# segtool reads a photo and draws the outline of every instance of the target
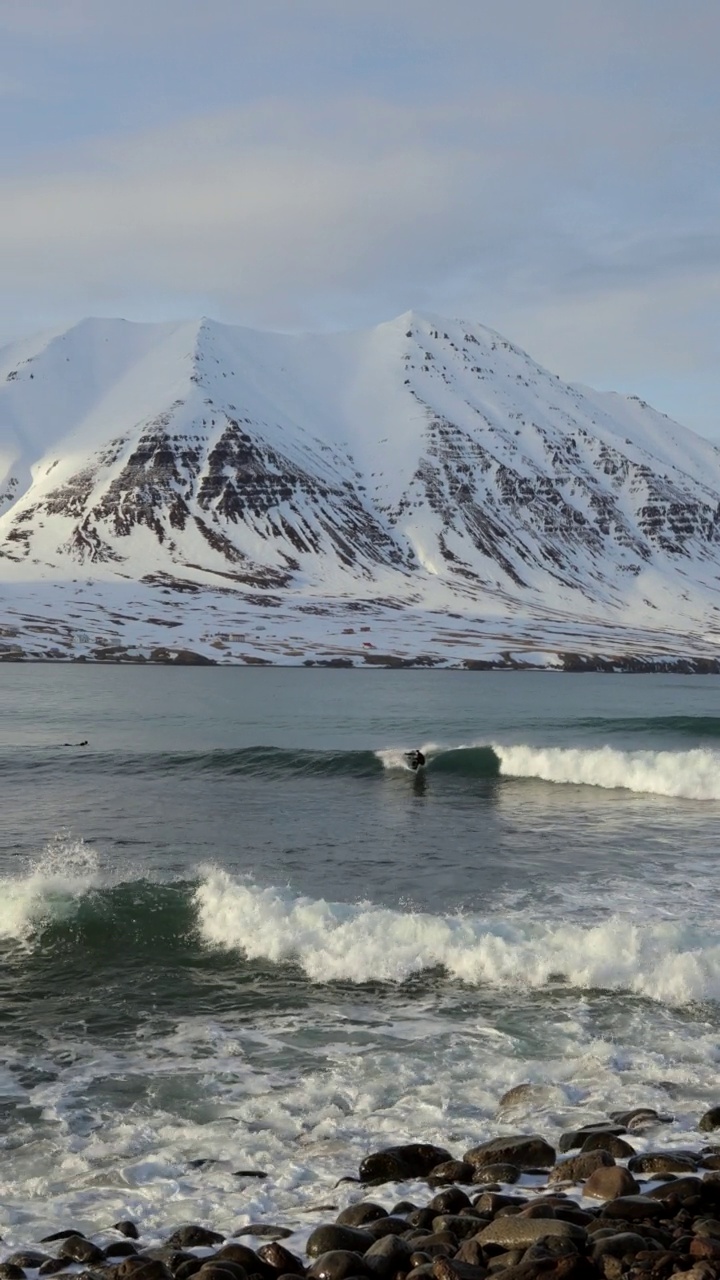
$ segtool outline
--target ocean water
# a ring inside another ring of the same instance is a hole
[[[549,1137],[618,1107],[651,1106],[670,1118],[648,1141],[688,1145],[704,1110],[720,1101],[720,937],[717,862],[720,821],[720,679],[695,677],[299,670],[100,668],[4,665],[0,667],[0,1254],[68,1225],[97,1236],[119,1218],[132,1217],[151,1239],[183,1221],[202,1221],[225,1232],[259,1220],[290,1224],[295,1248],[316,1222],[361,1193],[355,1183],[338,1183],[375,1146],[410,1140],[436,1141],[456,1154],[496,1134],[537,1129]],[[533,1086],[518,1106],[499,1109],[502,1093],[526,1081]],[[402,752],[420,745],[427,767],[413,775]]]

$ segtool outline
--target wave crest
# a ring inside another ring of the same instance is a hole
[[[641,750],[624,751],[605,746],[597,748],[536,747],[523,745],[513,746],[495,745],[493,749],[499,760],[501,775],[535,778],[554,783],[572,783],[680,798],[703,800],[720,800],[720,754],[703,747],[685,752]]]
[[[52,921],[61,921],[74,915],[80,901],[90,892],[100,886],[101,880],[98,853],[80,838],[74,838],[65,833],[59,833],[50,841],[37,861],[30,864],[23,874],[3,878],[0,899],[0,938],[25,942]]]
[[[720,948],[713,933],[699,934],[685,925],[664,920],[639,923],[619,913],[592,925],[533,921],[524,916],[507,919],[405,912],[364,904],[355,906],[305,898],[295,898],[274,888],[261,888],[236,880],[224,870],[209,870],[195,892],[198,924],[204,943],[227,950],[239,950],[249,959],[298,963],[312,982],[401,982],[425,970],[441,969],[450,977],[469,984],[520,989],[537,989],[559,983],[582,989],[622,990],[669,1004],[720,998]]]

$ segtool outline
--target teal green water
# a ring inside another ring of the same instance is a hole
[[[9,1240],[74,1215],[94,1230],[99,1216],[133,1210],[158,1224],[179,1214],[213,1219],[232,1185],[232,1163],[271,1165],[271,1178],[254,1208],[286,1212],[320,1181],[346,1174],[371,1143],[421,1136],[453,1147],[498,1132],[497,1099],[507,1086],[527,1079],[547,1087],[542,1122],[549,1129],[623,1101],[671,1108],[684,1135],[715,1088],[720,968],[716,867],[720,810],[720,679],[695,677],[297,670],[100,668],[0,665],[0,1101],[0,1233]],[[403,751],[422,746],[428,765],[416,775],[404,766]]]

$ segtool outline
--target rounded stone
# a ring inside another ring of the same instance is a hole
[[[473,1165],[466,1161],[452,1160],[436,1165],[428,1176],[427,1180],[430,1186],[444,1186],[458,1183],[471,1184],[474,1171]]]
[[[196,1224],[189,1224],[176,1229],[165,1242],[166,1247],[181,1249],[199,1247],[211,1247],[215,1244],[223,1242],[225,1238],[222,1234]]]
[[[553,1218],[535,1218],[515,1216],[508,1217],[498,1217],[478,1234],[477,1239],[482,1246],[491,1245],[499,1245],[508,1249],[528,1247],[546,1236],[556,1236],[572,1240],[585,1241],[587,1234],[584,1229],[574,1224]]]
[[[558,1144],[558,1149],[562,1154],[575,1148],[580,1148],[588,1137],[598,1134],[606,1134],[614,1136],[619,1136],[626,1132],[626,1127],[618,1124],[612,1124],[607,1121],[580,1126],[576,1129],[564,1132],[560,1137]]]
[[[426,1178],[437,1165],[450,1161],[453,1157],[447,1150],[430,1144],[412,1143],[383,1149],[367,1156],[360,1165],[359,1176],[361,1182],[379,1184],[383,1182],[403,1180],[411,1178]]]
[[[350,1252],[362,1255],[373,1244],[373,1238],[371,1234],[358,1228],[333,1224],[325,1224],[319,1226],[311,1233],[306,1246],[306,1254],[312,1258],[317,1258],[326,1253]]]
[[[458,1213],[461,1209],[470,1207],[470,1199],[464,1191],[456,1187],[452,1187],[434,1196],[429,1202],[427,1207],[434,1210],[438,1213]]]
[[[286,1239],[293,1234],[293,1229],[273,1224],[259,1223],[252,1223],[242,1228],[234,1233],[232,1239],[238,1239],[245,1236],[252,1236],[258,1239],[278,1240]]]
[[[58,1249],[58,1257],[87,1265],[94,1265],[105,1260],[105,1252],[91,1241],[80,1235],[73,1235],[63,1240]]]
[[[364,1262],[369,1269],[383,1280],[388,1280],[398,1272],[407,1270],[413,1249],[410,1243],[396,1236],[389,1236],[375,1242],[364,1256]]]
[[[175,1280],[190,1280],[200,1269],[203,1264],[202,1258],[191,1257],[172,1269],[172,1275]]]
[[[639,1234],[632,1232],[614,1232],[607,1235],[603,1234],[601,1238],[593,1237],[593,1245],[591,1253],[592,1259],[596,1262],[600,1257],[609,1256],[617,1258],[632,1257],[639,1252],[647,1248],[647,1241]]]
[[[481,1185],[489,1183],[506,1184],[515,1184],[521,1176],[521,1170],[515,1165],[507,1163],[494,1163],[475,1169],[472,1179],[473,1185]]]
[[[542,1169],[551,1167],[555,1163],[556,1155],[554,1148],[538,1134],[526,1135],[522,1134],[493,1139],[468,1150],[462,1158],[476,1168],[496,1163],[510,1163],[521,1169]]]
[[[603,1131],[587,1135],[580,1148],[580,1155],[599,1150],[607,1151],[615,1160],[631,1157],[635,1154],[635,1148],[621,1137],[609,1131]]]
[[[130,1220],[122,1220],[112,1225],[113,1229],[118,1231],[124,1236],[130,1239],[137,1240],[139,1237],[138,1227]]]
[[[137,1248],[133,1241],[129,1239],[125,1239],[120,1241],[115,1241],[106,1246],[104,1250],[104,1255],[106,1259],[117,1258],[124,1258],[136,1256],[138,1252]]]
[[[661,1202],[640,1194],[622,1195],[610,1200],[603,1206],[602,1217],[629,1221],[665,1217],[667,1213],[667,1209]]]
[[[232,1264],[223,1265],[211,1259],[203,1263],[199,1271],[195,1274],[199,1280],[242,1280],[242,1277],[238,1277],[236,1269]]]
[[[635,1155],[628,1161],[627,1167],[630,1172],[635,1173],[695,1173],[698,1163],[696,1158],[677,1155],[670,1152],[648,1152]]]
[[[348,1206],[339,1213],[336,1219],[337,1225],[345,1225],[353,1227],[359,1227],[366,1223],[373,1222],[388,1215],[386,1210],[380,1205],[370,1201],[362,1201]]]
[[[351,1277],[370,1275],[370,1269],[365,1263],[362,1257],[353,1251],[337,1249],[328,1251],[318,1256],[307,1274],[312,1280],[347,1280]]]
[[[590,1198],[605,1200],[613,1200],[619,1197],[636,1195],[639,1190],[639,1185],[633,1176],[624,1167],[614,1165],[607,1167],[600,1167],[593,1172],[583,1186],[583,1195]]]
[[[559,1163],[550,1171],[548,1180],[550,1184],[561,1181],[568,1181],[572,1183],[585,1182],[597,1169],[614,1166],[614,1160],[608,1152],[603,1150],[597,1150],[592,1152],[577,1155]]]
[[[658,1124],[672,1122],[673,1116],[661,1115],[653,1108],[638,1107],[627,1111],[611,1113],[611,1120],[633,1132],[637,1132],[647,1128],[653,1127]]]
[[[387,1216],[365,1224],[363,1230],[367,1231],[375,1241],[388,1236],[397,1236],[404,1235],[408,1230],[408,1223],[406,1219],[391,1215]]]
[[[284,1246],[276,1240],[260,1247],[258,1251],[258,1256],[266,1265],[270,1267],[279,1275],[304,1275],[305,1269],[301,1261]]]

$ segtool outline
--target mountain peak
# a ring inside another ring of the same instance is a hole
[[[564,384],[495,332],[474,322],[410,311],[372,330],[324,335],[263,333],[207,319],[159,324],[97,319],[3,349],[0,360],[0,577],[6,584],[64,580],[82,573],[95,583],[157,581],[184,583],[183,590],[259,593],[258,600],[295,601],[294,610],[318,606],[334,615],[382,598],[390,609],[431,619],[438,610],[470,619],[526,617],[546,632],[552,619],[596,629],[629,625],[656,634],[663,619],[702,635],[720,611],[715,573],[720,537],[720,455],[714,447],[638,401]]]

